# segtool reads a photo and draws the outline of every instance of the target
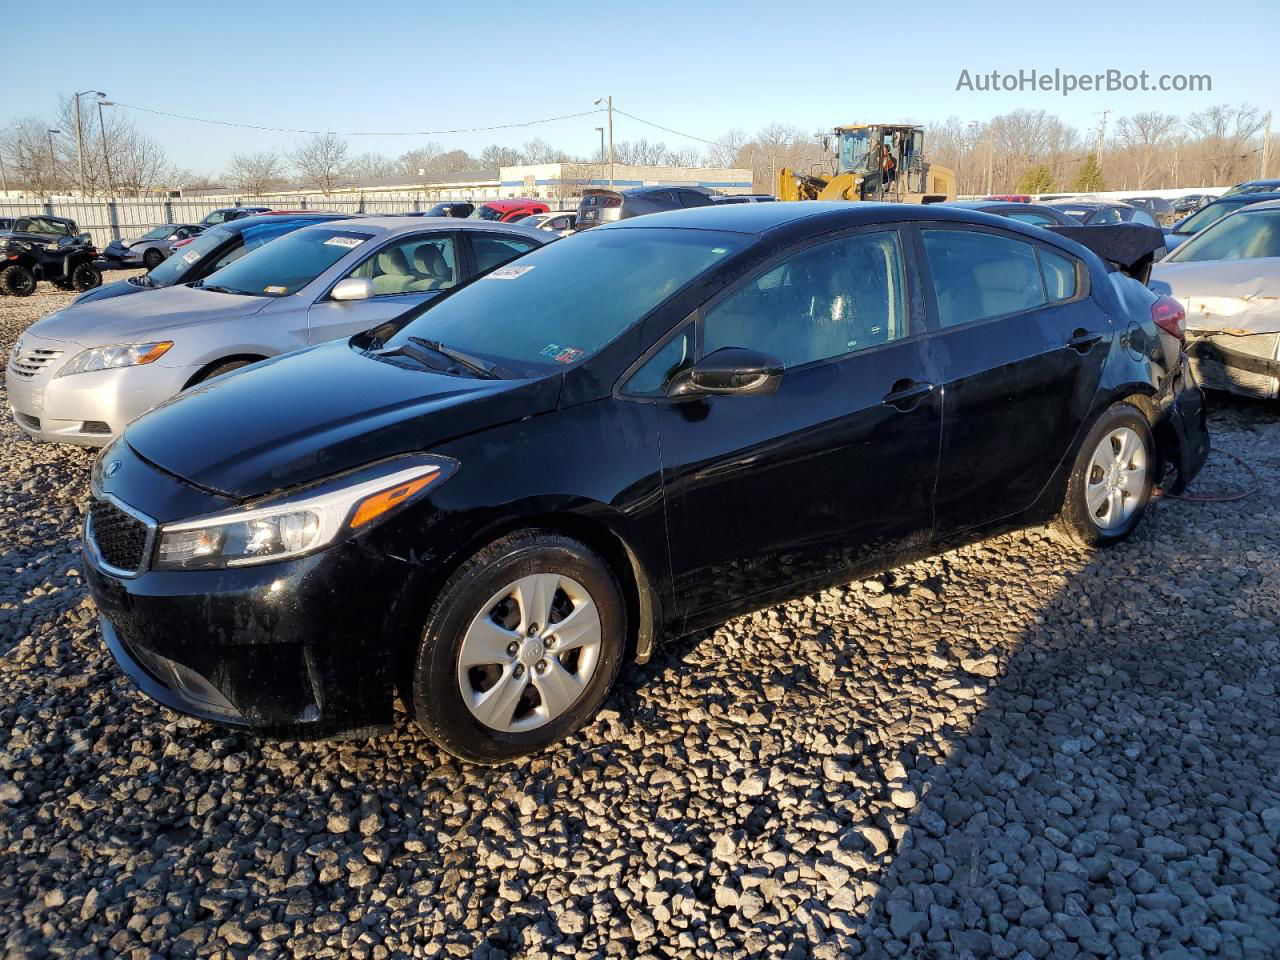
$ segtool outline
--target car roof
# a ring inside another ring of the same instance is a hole
[[[1280,199],[1280,189],[1279,191],[1234,194],[1215,199],[1209,206],[1224,202],[1232,204],[1244,203],[1250,205]]]
[[[917,220],[941,220],[996,225],[1006,229],[1019,230],[1027,226],[1020,222],[946,204],[916,204],[836,201],[792,201],[788,202],[737,204],[713,204],[633,217],[601,225],[591,230],[639,229],[657,227],[704,229],[760,235],[804,223],[830,222],[830,229],[869,224]],[[1038,235],[1043,236],[1042,231],[1030,226]]]
[[[535,204],[541,204],[545,205],[543,201],[534,199],[524,198],[514,198],[510,199],[496,200],[484,202],[482,205],[496,209],[513,208]]]
[[[1280,194],[1275,195],[1263,195],[1266,197],[1263,201],[1247,205],[1240,213],[1249,213],[1261,211],[1280,210]]]
[[[370,232],[379,235],[393,235],[417,233],[426,228],[436,227],[451,230],[475,230],[507,232],[534,236],[541,240],[546,240],[547,233],[530,227],[521,227],[519,223],[506,223],[485,220],[443,217],[421,217],[409,218],[388,215],[384,216],[370,216],[326,221],[315,226],[335,227]]]
[[[1270,178],[1259,178],[1245,181],[1236,185],[1241,187],[1246,186],[1269,185],[1274,185],[1280,188],[1280,179]]]

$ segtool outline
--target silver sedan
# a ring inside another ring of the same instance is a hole
[[[162,288],[145,297],[122,297],[65,308],[36,321],[18,338],[7,365],[6,384],[13,415],[21,429],[40,439],[99,446],[121,432],[127,422],[190,387],[256,361],[366,330],[434,297],[450,287],[556,239],[555,233],[511,224],[444,218],[366,218],[326,222],[294,231],[251,252],[193,285]]]

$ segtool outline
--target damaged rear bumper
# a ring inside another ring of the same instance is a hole
[[[1172,444],[1166,443],[1166,458],[1177,474],[1164,487],[1167,492],[1177,494],[1182,493],[1204,466],[1210,450],[1210,441],[1204,397],[1189,360],[1184,358],[1180,374],[1175,381],[1175,388],[1164,428],[1172,434]]]
[[[1280,397],[1280,332],[1248,333],[1243,331],[1231,333],[1206,330],[1187,330],[1187,352],[1197,379],[1206,387],[1267,399]]]

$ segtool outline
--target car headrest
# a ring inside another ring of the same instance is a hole
[[[434,276],[445,276],[451,274],[440,248],[431,242],[417,247],[414,253],[414,263],[418,272]]]
[[[381,252],[377,258],[376,264],[381,274],[398,275],[408,275],[412,273],[402,250],[396,247]]]

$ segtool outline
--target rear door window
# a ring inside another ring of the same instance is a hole
[[[470,235],[471,245],[474,259],[476,273],[483,273],[515,258],[538,246],[535,241],[514,237],[502,236],[491,234]]]
[[[1032,244],[999,234],[960,229],[924,229],[922,233],[937,304],[939,323],[945,328],[1019,312],[1044,305],[1046,298],[1035,248]]]
[[[1053,302],[1068,300],[1075,296],[1078,282],[1078,262],[1073,258],[1058,254],[1042,247],[1038,250],[1047,298]]]

